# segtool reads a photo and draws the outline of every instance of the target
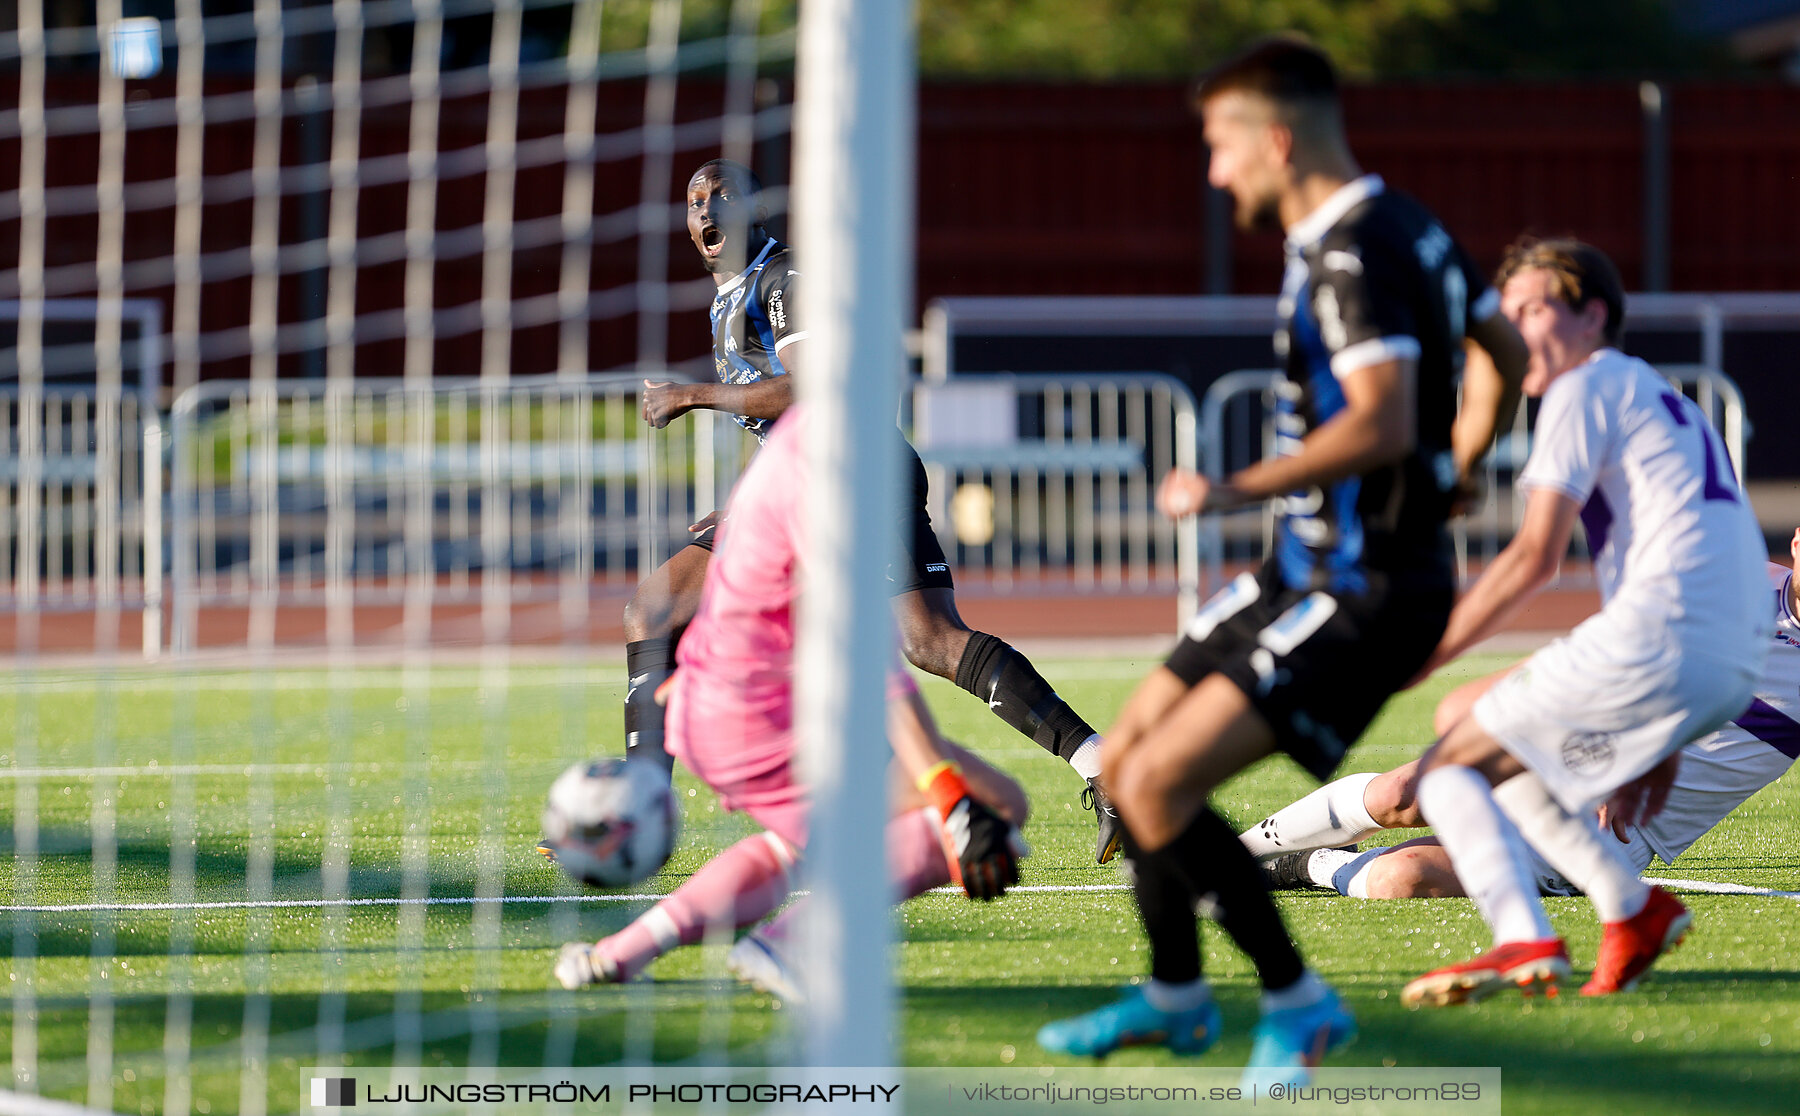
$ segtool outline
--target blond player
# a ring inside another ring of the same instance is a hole
[[[1494,948],[1470,961],[1434,970],[1408,983],[1401,998],[1409,1004],[1449,1004],[1510,987],[1552,986],[1570,971],[1568,953],[1545,916],[1531,868],[1531,848],[1592,901],[1605,927],[1598,960],[1583,995],[1609,994],[1631,986],[1686,930],[1692,917],[1679,900],[1643,882],[1619,843],[1596,830],[1590,814],[1610,798],[1625,825],[1655,815],[1674,777],[1677,751],[1746,709],[1764,664],[1768,628],[1762,535],[1709,422],[1650,367],[1615,348],[1623,326],[1623,287],[1605,254],[1576,241],[1539,241],[1514,246],[1500,271],[1502,310],[1524,338],[1530,355],[1525,392],[1542,397],[1531,456],[1517,482],[1527,501],[1518,535],[1456,606],[1426,674],[1489,635],[1553,575],[1581,518],[1603,603],[1601,611],[1498,682],[1422,757],[1417,800],[1494,935]]]

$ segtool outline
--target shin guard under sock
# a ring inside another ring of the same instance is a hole
[[[1419,781],[1418,801],[1427,822],[1433,826],[1464,889],[1493,930],[1496,944],[1545,940],[1555,935],[1543,909],[1525,841],[1500,808],[1484,775],[1470,767],[1447,764],[1427,771]]]
[[[1242,842],[1259,858],[1269,858],[1295,851],[1355,844],[1384,829],[1371,816],[1363,800],[1368,786],[1378,777],[1376,773],[1358,773],[1335,780],[1277,811],[1241,835]]]
[[[1493,800],[1532,848],[1589,898],[1603,922],[1619,921],[1637,915],[1649,897],[1649,889],[1626,854],[1626,846],[1596,826],[1591,816],[1574,817],[1561,807],[1538,776],[1527,771],[1508,780],[1492,790]]]
[[[1214,898],[1217,921],[1255,964],[1265,989],[1287,988],[1306,971],[1268,892],[1259,866],[1231,827],[1209,808],[1205,808],[1187,829],[1160,852],[1170,865],[1184,876],[1195,893],[1210,893]]]
[[[1063,701],[1023,655],[1002,640],[986,633],[973,631],[956,670],[956,685],[982,699],[999,718],[1066,762],[1071,759],[1082,744],[1095,734],[1093,729]]]
[[[1162,851],[1147,854],[1137,851],[1128,837],[1125,851],[1133,866],[1133,885],[1138,908],[1150,945],[1152,979],[1171,984],[1182,984],[1196,980],[1202,975],[1197,921],[1194,912],[1195,896],[1187,880],[1170,864]]]
[[[674,760],[667,751],[665,740],[665,710],[655,699],[656,691],[674,670],[674,638],[660,637],[626,643],[628,689],[624,704],[624,723],[627,757],[654,759],[666,770],[672,770]]]

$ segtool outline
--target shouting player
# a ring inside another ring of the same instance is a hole
[[[761,441],[794,399],[791,377],[803,360],[806,332],[795,307],[797,272],[788,246],[769,235],[757,177],[742,164],[715,158],[697,169],[686,188],[688,232],[717,288],[711,309],[716,383],[646,382],[642,406],[643,419],[657,429],[695,408],[725,411]],[[1082,801],[1097,814],[1096,860],[1102,864],[1116,856],[1121,838],[1117,817],[1098,783],[1100,738],[1016,649],[990,634],[970,630],[957,612],[951,571],[926,512],[927,481],[922,463],[908,445],[905,450],[908,495],[899,532],[907,560],[890,568],[894,609],[906,658],[919,668],[949,680],[983,700],[1002,720],[1075,768],[1087,782]],[[673,666],[675,642],[694,613],[714,539],[714,515],[690,527],[695,537],[644,581],[624,612],[629,687],[624,709],[628,753],[662,757],[662,711],[651,697]]]
[[[792,871],[807,842],[808,792],[794,772],[793,691],[794,608],[802,577],[807,412],[802,406],[777,425],[730,498],[729,517],[718,524],[718,551],[706,570],[700,603],[677,653],[680,666],[667,686],[669,751],[719,794],[725,809],[746,811],[765,831],[729,847],[629,926],[597,943],[568,943],[556,961],[555,976],[566,988],[629,980],[670,948],[700,941],[710,927],[749,927],[775,910],[790,894]],[[957,879],[971,898],[994,899],[1017,880],[1017,826],[1025,820],[1026,800],[1017,784],[940,736],[911,679],[896,658],[889,682],[888,737],[907,784],[888,827],[887,854],[900,900]],[[773,926],[740,941],[728,959],[734,971],[789,999],[799,987],[779,948],[787,915]]]
[[[1555,573],[1581,518],[1603,603],[1600,612],[1502,678],[1424,755],[1419,768],[1418,803],[1496,939],[1488,953],[1417,977],[1402,992],[1408,1004],[1445,1004],[1474,999],[1504,987],[1552,986],[1569,972],[1569,955],[1544,914],[1529,861],[1531,848],[1592,901],[1605,926],[1597,963],[1583,995],[1603,995],[1627,988],[1684,933],[1692,917],[1679,900],[1643,882],[1621,844],[1596,829],[1591,813],[1623,787],[1630,791],[1614,812],[1628,826],[1653,815],[1669,789],[1683,745],[1745,711],[1767,654],[1766,552],[1759,528],[1706,417],[1648,365],[1617,351],[1623,320],[1623,288],[1611,260],[1589,244],[1556,240],[1523,243],[1510,250],[1499,274],[1504,312],[1518,327],[1531,353],[1526,393],[1542,396],[1531,455],[1517,482],[1527,497],[1519,532],[1457,605],[1427,673],[1492,633]]]
[[[1775,636],[1751,705],[1724,727],[1685,746],[1664,808],[1650,819],[1628,826],[1611,806],[1602,807],[1602,823],[1622,842],[1633,869],[1641,873],[1655,856],[1668,865],[1749,798],[1787,772],[1800,756],[1800,603],[1800,588],[1788,567],[1768,563]],[[1426,824],[1417,804],[1417,760],[1385,773],[1346,776],[1277,812],[1241,836],[1252,852],[1270,858],[1264,868],[1272,888],[1320,887],[1358,898],[1454,897],[1466,894],[1446,852],[1435,838],[1420,838],[1389,847],[1360,851],[1344,848],[1385,829],[1415,828]],[[1459,686],[1436,708],[1435,729],[1441,736],[1472,704],[1510,670]],[[1571,895],[1577,891],[1533,849],[1532,868],[1541,895]],[[1795,562],[1800,565],[1799,529],[1789,546]]]
[[[1288,236],[1277,350],[1286,362],[1277,392],[1276,455],[1221,481],[1178,471],[1165,478],[1157,499],[1166,515],[1183,516],[1277,500],[1282,513],[1274,552],[1257,574],[1245,573],[1201,608],[1168,660],[1139,685],[1105,739],[1103,776],[1125,821],[1138,905],[1151,943],[1151,980],[1109,1007],[1043,1028],[1039,1044],[1061,1053],[1099,1055],[1123,1045],[1157,1041],[1183,1053],[1199,1053],[1216,1040],[1220,1016],[1201,972],[1193,915],[1197,896],[1211,895],[1225,931],[1255,962],[1264,990],[1250,1079],[1300,1080],[1323,1053],[1349,1040],[1355,1024],[1336,993],[1305,968],[1264,886],[1257,864],[1207,799],[1226,778],[1277,751],[1286,752],[1317,778],[1327,777],[1390,694],[1405,685],[1436,647],[1451,609],[1455,578],[1446,520],[1464,470],[1480,458],[1524,370],[1523,348],[1490,289],[1443,226],[1420,205],[1360,171],[1345,143],[1334,70],[1322,52],[1294,39],[1261,42],[1203,80],[1196,95],[1211,153],[1210,182],[1233,193],[1240,227],[1279,221]],[[1500,380],[1452,425],[1466,334],[1484,353],[1467,370]]]

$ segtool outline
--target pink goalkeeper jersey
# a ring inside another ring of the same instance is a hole
[[[671,744],[677,755],[707,750],[717,762],[723,753],[739,752],[727,766],[739,771],[760,769],[792,752],[795,603],[801,588],[801,563],[804,545],[803,512],[807,489],[804,447],[810,409],[796,404],[778,422],[733,491],[708,569],[699,609],[677,648],[679,697],[694,717],[684,718],[685,731],[672,732]],[[889,679],[888,697],[902,696],[916,689],[910,675],[896,662]]]

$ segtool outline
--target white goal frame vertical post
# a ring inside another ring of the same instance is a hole
[[[891,1066],[893,997],[889,947],[891,889],[884,858],[886,803],[885,671],[895,652],[883,570],[897,548],[895,507],[900,479],[897,455],[880,451],[892,444],[903,361],[902,317],[910,301],[913,158],[912,4],[907,0],[806,0],[801,9],[797,55],[795,228],[810,339],[799,391],[812,412],[808,446],[808,581],[800,621],[797,721],[815,801],[807,859],[813,899],[807,928],[809,997],[804,1056],[813,1066]]]
[[[20,66],[18,113],[20,138],[18,275],[20,311],[17,335],[18,383],[17,559],[14,567],[15,637],[15,679],[26,680],[38,650],[42,566],[40,562],[45,435],[44,366],[45,276],[47,229],[46,176],[47,153],[45,27],[43,0],[21,0],[17,7]],[[18,913],[11,933],[11,1071],[5,1083],[13,1089],[34,1094],[39,1090],[37,973],[38,931],[35,914],[27,910]],[[19,778],[13,783],[13,902],[24,907],[36,902],[39,853],[39,804],[37,779]],[[15,703],[12,764],[21,768],[37,764],[39,728],[30,687],[22,687]]]

